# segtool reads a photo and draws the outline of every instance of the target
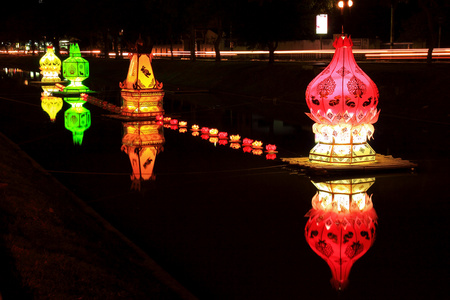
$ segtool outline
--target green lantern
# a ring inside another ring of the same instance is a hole
[[[64,91],[66,93],[80,93],[89,92],[89,88],[83,85],[82,81],[89,77],[89,62],[81,56],[81,52],[77,43],[73,43],[75,44],[70,44],[70,57],[63,61],[62,65],[63,67],[63,74],[64,78],[70,81],[70,85],[65,88]]]
[[[72,102],[70,108],[66,111],[64,115],[65,123],[65,128],[72,132],[73,136],[73,143],[77,145],[81,145],[85,131],[90,128],[91,124],[91,115],[89,110],[83,107],[84,102],[80,101],[81,102],[77,103]]]

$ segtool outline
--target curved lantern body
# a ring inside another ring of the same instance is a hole
[[[156,116],[164,113],[163,106],[163,102],[164,92],[162,88],[163,84],[158,82],[155,78],[151,64],[152,58],[152,54],[138,53],[134,53],[131,58],[126,80],[120,84],[122,100],[122,114],[127,115],[131,115],[141,117]]]
[[[63,101],[60,97],[56,97],[52,96],[52,92],[60,90],[55,86],[57,85],[45,85],[43,86],[42,87],[43,91],[41,94],[41,106],[44,111],[49,115],[51,122],[54,122],[56,118],[57,113],[61,110],[63,105]]]
[[[65,121],[65,128],[72,132],[73,136],[73,143],[76,145],[81,145],[83,140],[84,134],[85,131],[90,128],[91,124],[91,115],[89,110],[83,107],[84,101],[81,100],[77,103],[71,101],[71,107],[65,111],[64,117]]]
[[[363,256],[372,245],[375,239],[377,220],[377,216],[371,200],[366,191],[373,183],[375,178],[341,180],[322,182],[312,182],[319,189],[312,201],[312,209],[306,214],[309,218],[305,228],[305,237],[312,250],[328,263],[332,273],[331,283],[335,289],[340,290],[347,286],[349,273],[354,262]]]
[[[59,75],[61,71],[61,61],[56,55],[54,51],[53,46],[49,46],[48,45],[46,54],[40,59],[40,65],[41,75],[43,76],[41,80],[43,82],[59,82],[60,80]]]
[[[83,85],[81,82],[89,77],[89,62],[81,56],[81,53],[78,44],[70,44],[70,56],[62,62],[63,70],[63,77],[71,82],[64,90],[64,92],[69,93],[80,93],[89,92],[89,88]]]
[[[122,138],[122,145],[121,150],[128,154],[132,168],[132,173],[131,177],[133,189],[140,189],[140,184],[142,180],[154,180],[155,178],[153,171],[157,154],[163,151],[163,145],[165,141],[163,130],[163,125],[155,121],[145,121],[141,122],[122,122],[124,134]]]
[[[376,85],[361,69],[356,63],[352,51],[353,44],[350,38],[341,35],[333,44],[336,50],[331,62],[318,76],[311,81],[306,90],[306,101],[311,113],[306,113],[314,122],[313,131],[316,136],[317,145],[310,151],[310,161],[343,164],[348,164],[375,161],[375,152],[366,141],[373,136],[374,129],[372,124],[377,121],[379,113],[377,108],[379,94]]]

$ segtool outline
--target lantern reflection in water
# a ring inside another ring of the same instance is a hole
[[[123,122],[123,130],[124,134],[122,138],[122,145],[121,150],[128,154],[132,168],[132,176],[131,174],[132,185],[130,188],[140,190],[141,182],[148,180],[154,180],[155,176],[153,172],[155,162],[157,154],[164,150],[163,146],[165,142],[164,134],[162,125],[155,121],[151,120],[147,121],[131,122]]]
[[[369,162],[375,161],[375,152],[366,141],[372,137],[374,130],[373,124],[377,121],[379,113],[377,108],[379,93],[375,84],[361,69],[356,63],[352,51],[353,44],[350,38],[343,35],[336,39],[333,45],[336,50],[331,62],[318,76],[311,81],[306,90],[306,101],[311,113],[306,114],[314,121],[313,130],[317,144],[310,152],[309,159],[313,162],[317,162],[341,164],[349,164]]]
[[[71,104],[71,107],[65,111],[64,117],[65,121],[65,128],[72,132],[73,136],[73,143],[76,145],[81,145],[83,140],[84,134],[85,131],[90,128],[91,124],[91,115],[89,110],[83,107],[85,102],[79,97],[78,98],[72,97],[67,102]]]
[[[374,242],[377,222],[377,215],[373,206],[371,197],[367,195],[366,191],[374,182],[376,178],[361,178],[357,179],[335,180],[320,182],[312,181],[318,190],[312,201],[312,209],[305,215],[309,217],[305,229],[305,237],[312,250],[328,263],[332,273],[331,283],[335,289],[340,290],[347,286],[349,273],[354,262],[365,254]]]
[[[56,118],[57,113],[61,110],[63,105],[63,101],[61,97],[58,97],[52,96],[52,93],[59,90],[56,86],[57,85],[43,85],[42,87],[43,91],[41,94],[41,106],[44,111],[49,115],[51,122],[54,122]]]
[[[137,41],[136,46],[135,53],[132,54],[126,80],[120,84],[122,100],[122,114],[129,116],[146,117],[159,115],[164,113],[163,106],[163,96],[164,98],[163,84],[157,81],[155,77],[151,63],[152,61],[152,57],[151,50],[147,51],[144,51],[142,41]]]

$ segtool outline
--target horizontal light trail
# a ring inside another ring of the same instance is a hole
[[[417,49],[353,49],[353,53],[363,55],[369,60],[388,60],[407,59],[411,60],[420,59],[426,59],[428,54],[428,48],[419,48]],[[276,50],[274,54],[280,57],[291,55],[299,55],[297,56],[309,55],[334,54],[334,49],[327,49],[323,50]],[[224,57],[267,56],[269,55],[269,51],[261,50],[249,51],[251,50],[245,50],[241,51],[220,51],[220,55]],[[192,52],[188,51],[158,52],[153,52],[154,57],[184,57],[188,58]],[[450,48],[434,48],[432,55],[433,59],[450,59]],[[9,51],[1,50],[0,54],[19,55],[27,55],[32,54],[32,51],[20,50],[15,50]],[[197,57],[214,58],[216,55],[215,51],[196,51],[195,53]],[[98,56],[102,54],[101,50],[84,50],[80,52],[86,55],[91,55]],[[128,58],[130,53],[123,52],[122,54],[124,58]],[[111,52],[107,55],[110,57],[115,57],[117,53]],[[59,52],[64,55],[68,55],[68,51],[64,51]],[[43,51],[35,51],[35,54],[43,53]]]

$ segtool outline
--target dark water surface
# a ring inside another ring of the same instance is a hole
[[[418,122],[414,117],[403,119],[381,113],[380,120],[375,126],[375,140],[369,143],[379,154],[389,154],[418,162],[420,166],[415,173],[379,174],[369,191],[379,218],[375,243],[353,266],[349,278],[351,282],[345,291],[338,293],[329,284],[331,273],[327,263],[314,253],[305,240],[306,213],[311,209],[311,199],[317,191],[309,178],[286,169],[278,158],[306,156],[314,144],[311,122],[305,115],[306,105],[281,106],[261,102],[253,103],[234,97],[205,94],[166,95],[164,102],[166,114],[188,122],[188,127],[197,124],[277,145],[279,152],[276,160],[267,160],[265,154],[253,155],[192,136],[190,129],[185,133],[164,127],[165,149],[156,157],[154,171],[157,180],[143,182],[140,191],[131,190],[131,167],[129,157],[122,150],[123,122],[103,116],[107,112],[88,103],[84,105],[92,113],[92,125],[84,134],[82,146],[74,145],[71,132],[64,128],[64,112],[70,105],[65,103],[53,124],[41,107],[40,87],[23,85],[24,79],[33,80],[28,72],[7,76],[3,70],[0,95],[0,131],[10,138],[65,185],[144,250],[184,286],[201,299],[322,299],[326,298],[375,299],[435,299],[448,297],[449,271],[449,199],[446,185],[448,181],[448,140],[449,127],[445,119],[438,122]],[[117,101],[118,90],[105,97],[112,102]]]

